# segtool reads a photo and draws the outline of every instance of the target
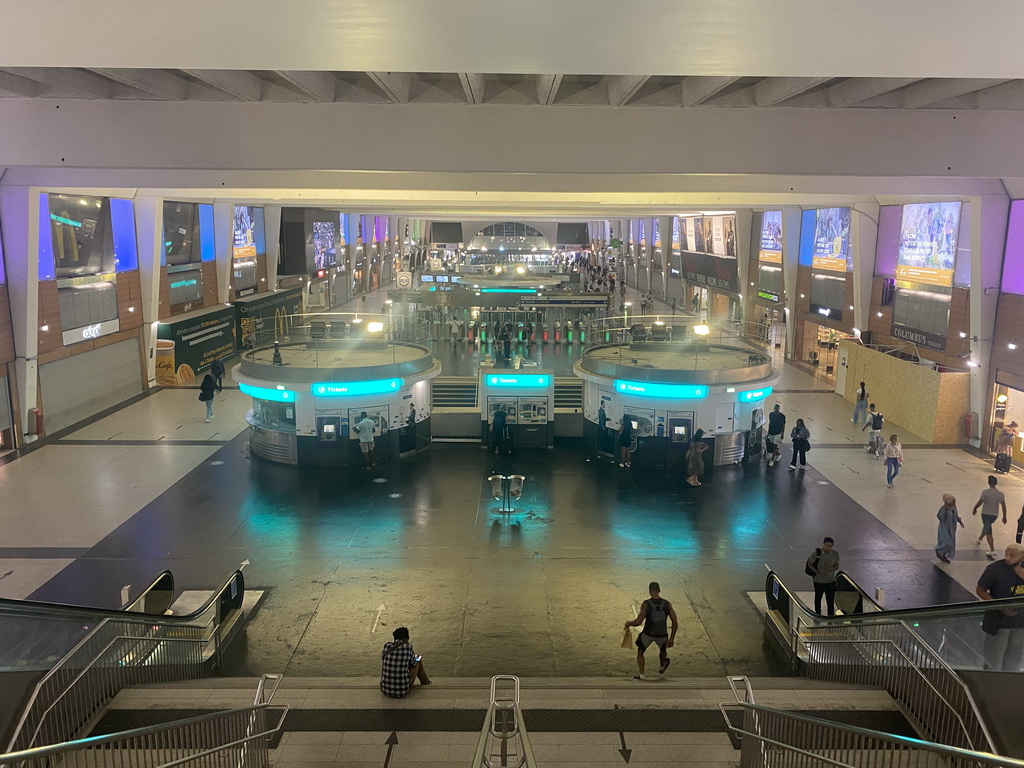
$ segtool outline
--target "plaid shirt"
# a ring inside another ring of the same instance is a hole
[[[411,688],[410,669],[415,666],[415,654],[412,645],[403,641],[393,641],[385,644],[382,651],[382,667],[380,683],[380,689],[387,696],[397,698],[404,697]]]

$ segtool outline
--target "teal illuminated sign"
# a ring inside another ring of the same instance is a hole
[[[346,382],[331,382],[315,383],[311,385],[311,392],[317,397],[334,397],[376,394],[399,391],[405,383],[401,377],[392,379]]]
[[[82,228],[82,222],[75,221],[67,218],[56,215],[51,213],[50,216],[51,220],[52,220],[78,228]]]
[[[197,279],[193,278],[192,279],[188,279],[169,283],[171,288],[180,288],[192,286],[197,284]]]
[[[773,391],[772,387],[765,387],[760,389],[750,391],[746,391],[739,393],[738,400],[741,402],[751,402],[766,399]]]
[[[537,294],[537,289],[503,288],[482,288],[480,293],[506,293],[529,294]]]
[[[256,399],[279,402],[295,402],[296,396],[294,391],[282,389],[274,389],[254,386],[243,383],[239,383],[239,388],[241,392],[250,396]]]
[[[493,374],[485,377],[486,384],[490,387],[527,387],[531,388],[548,387],[550,384],[550,375],[530,374],[507,375],[501,374]]]
[[[615,380],[614,387],[618,393],[648,397],[683,399],[702,399],[707,397],[709,389],[706,385],[690,385],[627,381],[623,380]]]

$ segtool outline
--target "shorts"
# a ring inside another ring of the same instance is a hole
[[[373,449],[374,443],[370,442],[359,441],[360,448],[363,453],[369,453]]]
[[[982,525],[982,536],[989,536],[993,535],[993,531],[992,527],[998,517],[996,516],[981,515]]]
[[[645,650],[653,643],[657,643],[660,649],[664,649],[668,639],[668,636],[655,637],[642,633],[637,637],[636,644],[641,650]]]

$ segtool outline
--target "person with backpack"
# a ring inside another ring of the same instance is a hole
[[[786,418],[785,414],[781,412],[781,405],[777,402],[773,408],[772,412],[768,414],[768,432],[766,440],[766,448],[765,452],[768,459],[767,466],[771,467],[779,462],[780,458],[781,444],[785,432]]]
[[[643,624],[643,628],[636,640],[638,673],[633,678],[639,680],[645,679],[645,652],[654,642],[659,646],[660,674],[664,674],[670,664],[670,659],[667,654],[667,648],[673,647],[679,623],[675,610],[670,602],[660,596],[660,586],[658,582],[650,582],[649,587],[650,598],[643,601],[637,618],[624,624],[624,630]],[[672,622],[671,633],[668,629],[668,619]]]
[[[806,465],[806,453],[810,450],[810,446],[809,442],[810,434],[809,430],[805,427],[803,419],[796,419],[796,425],[791,431],[791,437],[793,448],[793,455],[792,460],[788,468],[791,471],[797,469],[797,460],[800,459],[800,470],[805,469]]]
[[[210,372],[214,379],[218,393],[221,393],[223,388],[223,380],[225,373],[225,368],[223,363],[220,358],[216,358],[211,362]]]
[[[865,382],[861,381],[859,385],[856,395],[855,407],[853,412],[852,419],[852,423],[861,423],[865,426],[868,422],[867,411],[868,406],[867,393]]]
[[[834,539],[830,537],[824,537],[822,547],[815,549],[806,562],[805,572],[813,578],[814,594],[814,609],[816,613],[821,614],[821,600],[824,595],[829,616],[835,616],[835,602],[836,584],[840,561],[839,554],[834,548]]]
[[[862,432],[870,426],[869,438],[869,442],[865,449],[870,453],[874,455],[876,459],[880,458],[883,445],[882,432],[884,421],[884,416],[876,410],[876,405],[871,403],[868,418],[862,429]]]

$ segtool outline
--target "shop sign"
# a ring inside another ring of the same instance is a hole
[[[254,286],[242,289],[239,289],[236,293],[236,298],[240,298],[251,295],[255,294],[257,290],[255,286]]]
[[[330,382],[312,383],[311,392],[317,397],[336,397],[358,395],[378,394],[398,391],[403,387],[404,381],[401,377],[392,379],[349,382]]]
[[[767,291],[758,290],[756,294],[758,298],[764,299],[776,303],[778,303],[780,299],[779,294]]]
[[[267,344],[275,339],[288,335],[296,316],[302,312],[302,287],[289,289],[261,295],[255,299],[233,303],[238,343],[244,345],[246,339],[251,335],[257,345]]]
[[[732,257],[721,257],[707,254],[684,252],[682,256],[684,279],[690,282],[700,284],[716,290],[738,293],[738,283],[737,260]]]
[[[119,319],[114,319],[103,322],[65,331],[63,330],[62,339],[65,346],[84,341],[91,340],[119,331]]]
[[[197,372],[210,365],[214,359],[230,357],[236,350],[234,313],[231,307],[223,307],[216,310],[176,322],[159,323],[157,331],[156,366],[156,379],[158,384],[165,386],[187,385],[193,382]]]
[[[490,387],[527,387],[531,388],[548,387],[551,379],[550,375],[527,374],[511,375],[502,375],[489,375],[485,377],[486,384]]]
[[[766,398],[772,393],[773,389],[769,386],[760,389],[749,391],[740,392],[737,399],[741,402],[745,402],[747,403],[762,400]]]
[[[709,387],[701,385],[689,385],[643,382],[637,382],[622,380],[615,380],[613,385],[616,392],[623,394],[647,397],[686,399],[702,399],[707,397]]]
[[[923,346],[930,349],[945,352],[946,348],[947,340],[945,336],[911,328],[901,325],[893,324],[891,328],[891,337],[913,343],[919,346]]]

